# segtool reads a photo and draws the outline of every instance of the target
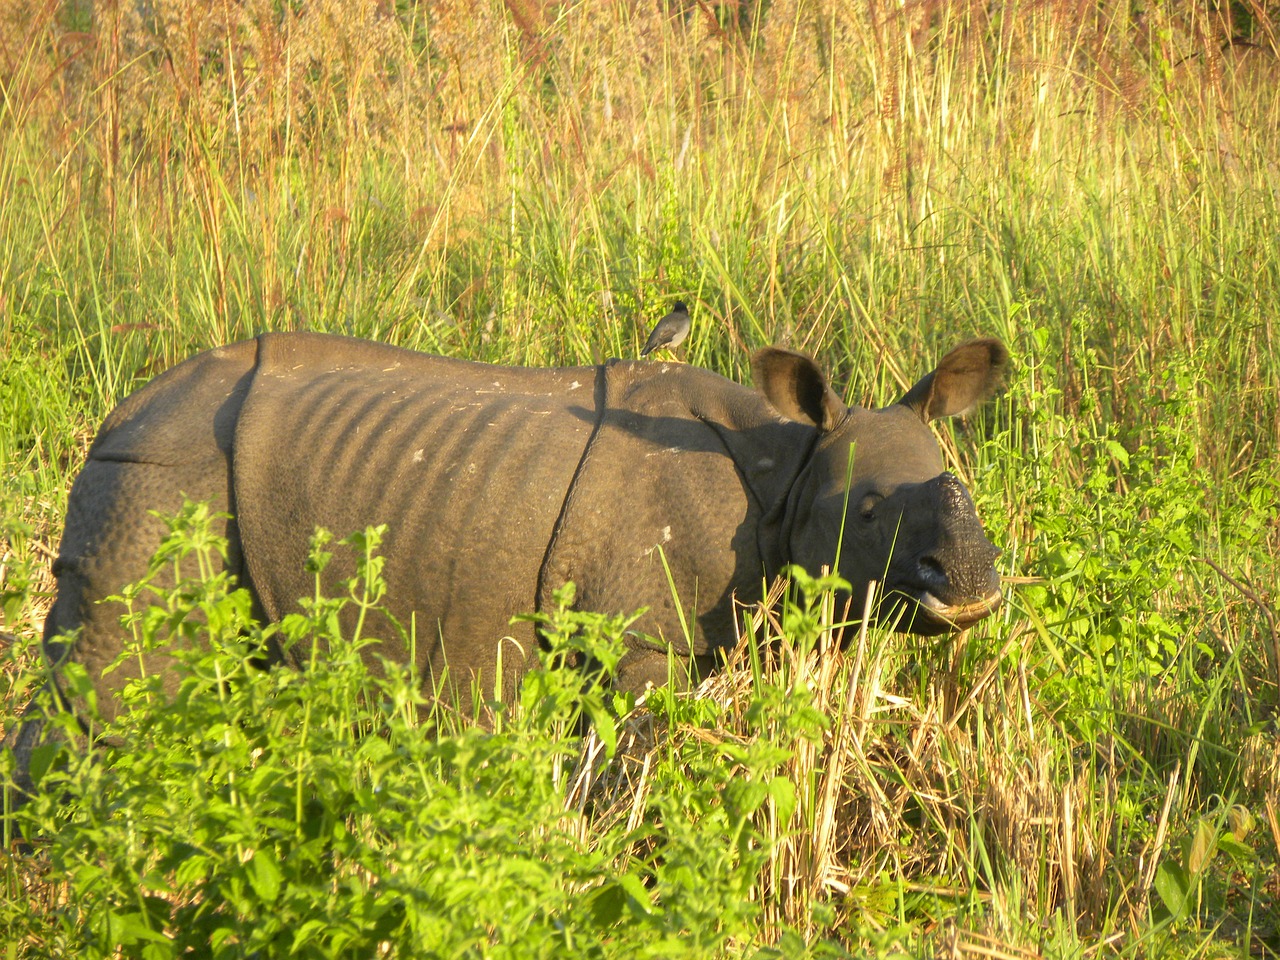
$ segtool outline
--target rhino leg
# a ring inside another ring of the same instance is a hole
[[[218,455],[198,464],[169,465],[90,459],[72,487],[65,530],[54,569],[58,592],[45,624],[43,648],[50,666],[55,708],[85,716],[85,705],[72,699],[60,677],[61,668],[71,662],[82,664],[92,681],[99,713],[107,721],[117,716],[121,707],[117,695],[127,682],[143,674],[165,676],[164,690],[172,696],[178,683],[171,657],[158,651],[127,659],[112,674],[102,674],[123,652],[128,637],[119,620],[126,611],[125,604],[104,599],[147,576],[150,559],[169,529],[151,510],[172,515],[179,512],[184,500],[209,501],[215,511],[229,511],[229,479],[225,458]],[[28,770],[32,751],[48,738],[60,736],[45,719],[47,697],[37,697],[6,741],[17,759],[16,785],[26,792],[32,788]],[[233,519],[216,532],[229,540],[227,568],[239,576],[241,564],[238,536]],[[174,585],[173,571],[166,568],[153,581],[161,590]],[[195,558],[189,557],[181,575],[195,576]]]
[[[19,723],[5,735],[4,747],[12,751],[16,762],[13,778],[13,785],[16,789],[18,801],[34,792],[34,784],[29,773],[33,750],[46,740],[45,731],[45,716],[43,708],[40,704],[50,691],[46,686],[44,694],[38,695],[26,709]]]
[[[140,661],[131,657],[107,677],[101,674],[120,656],[127,638],[119,620],[126,612],[125,604],[104,599],[146,576],[150,559],[168,530],[164,522],[150,511],[176,515],[185,500],[208,501],[215,511],[228,512],[228,479],[225,462],[219,457],[213,462],[172,466],[91,459],[73,487],[64,536],[54,570],[58,580],[58,595],[46,623],[44,645],[47,658],[55,666],[71,660],[84,666],[93,680],[101,716],[110,720],[120,709],[115,695],[131,680],[143,674],[166,676],[166,693],[176,691],[176,678],[171,675],[172,658],[161,652],[149,652]],[[237,575],[241,564],[234,521],[225,521],[218,533],[232,544],[227,565]],[[164,569],[153,583],[162,590],[175,584],[172,569]],[[189,557],[182,576],[197,575],[195,558]]]
[[[645,647],[632,647],[619,663],[613,686],[617,689],[640,695],[650,686],[658,687],[669,686],[678,691],[686,691],[695,687],[707,676],[721,665],[721,657],[717,654],[696,655],[689,657],[680,655],[670,658],[667,650]]]

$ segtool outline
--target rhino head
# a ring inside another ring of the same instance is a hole
[[[876,619],[925,636],[965,628],[993,612],[1001,602],[1000,580],[993,563],[1000,551],[986,538],[969,493],[955,475],[945,470],[939,446],[927,422],[964,413],[988,397],[999,386],[1009,356],[998,340],[982,338],[956,348],[894,404],[880,409],[845,406],[811,358],[778,348],[763,349],[753,357],[754,382],[782,417],[811,425],[819,431],[811,456],[791,492],[781,528],[788,560],[814,572],[828,564],[853,586],[853,615],[861,615],[870,581],[879,583]]]

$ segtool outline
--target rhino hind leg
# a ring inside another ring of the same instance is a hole
[[[51,665],[74,661],[86,668],[97,692],[99,709],[105,718],[114,718],[118,708],[114,695],[144,669],[148,675],[169,674],[172,658],[157,651],[144,656],[142,665],[132,658],[107,676],[101,675],[123,651],[127,636],[119,621],[126,611],[124,604],[104,599],[147,576],[150,560],[167,532],[167,525],[151,511],[172,515],[179,512],[184,500],[207,501],[215,511],[227,512],[229,504],[227,468],[220,457],[213,464],[170,466],[131,462],[90,460],[73,487],[64,535],[55,569],[58,585],[57,596],[46,623],[44,648]],[[240,563],[234,522],[226,521],[219,533],[232,543],[228,565],[238,575]],[[173,586],[173,571],[164,569],[153,582],[159,590]],[[183,575],[196,575],[195,558],[188,558],[191,566],[182,570]]]
[[[75,482],[69,500],[66,527],[54,568],[58,593],[44,625],[43,648],[50,670],[54,706],[83,716],[86,706],[72,699],[60,679],[60,668],[71,661],[84,666],[92,682],[100,715],[109,720],[119,714],[118,692],[142,671],[166,676],[165,690],[173,694],[177,684],[170,657],[157,651],[144,656],[142,664],[130,657],[108,676],[102,674],[123,652],[127,638],[119,619],[127,610],[122,603],[105,599],[147,576],[150,560],[169,528],[151,510],[176,515],[185,500],[208,501],[215,510],[225,512],[229,506],[229,478],[225,460],[220,456],[198,465],[169,466],[144,463],[90,459]],[[37,697],[5,740],[17,759],[15,782],[21,790],[30,791],[31,782],[28,770],[33,749],[61,733],[45,719],[47,697]],[[241,564],[235,521],[227,521],[219,531],[230,543],[227,567],[239,576]],[[161,589],[174,585],[173,573],[166,569],[153,582]],[[182,574],[195,575],[194,558],[191,564]]]

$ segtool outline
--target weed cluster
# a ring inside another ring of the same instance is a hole
[[[340,632],[338,614],[346,604],[373,605],[381,589],[375,529],[342,541],[357,554],[358,572],[339,599],[315,596],[277,626],[253,623],[248,593],[210,569],[225,543],[210,535],[208,511],[194,506],[175,520],[152,571],[194,554],[206,573],[158,594],[145,582],[129,592],[140,600],[127,659],[162,645],[172,650],[181,679],[174,696],[164,696],[159,676],[142,676],[123,693],[126,709],[110,722],[96,714],[63,721],[69,742],[56,766],[49,751],[37,759],[40,792],[8,823],[34,844],[38,857],[6,859],[1,923],[9,942],[29,955],[176,957],[182,955],[360,957],[383,954],[445,956],[705,956],[759,940],[757,888],[773,847],[755,820],[771,798],[794,808],[794,787],[781,773],[790,751],[765,738],[723,743],[686,737],[645,762],[650,787],[619,810],[590,786],[617,757],[618,729],[643,723],[677,728],[715,718],[699,699],[657,695],[644,712],[604,687],[621,652],[626,620],[571,611],[572,590],[561,591],[559,610],[545,615],[547,647],[514,706],[496,705],[493,729],[456,722],[456,711],[436,712],[412,670],[377,657],[377,638]],[[260,668],[269,642],[318,650],[305,671]],[[814,737],[819,717],[807,715],[792,723],[760,704],[751,711],[777,729]],[[577,653],[588,653],[602,672],[588,676],[566,664]],[[321,536],[311,551],[317,574],[329,557]],[[579,721],[590,718],[595,748],[583,750]],[[87,677],[66,676],[71,695],[88,693]]]

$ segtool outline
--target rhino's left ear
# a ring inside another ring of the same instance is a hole
[[[911,408],[925,421],[966,413],[993,394],[1002,383],[1009,359],[1008,351],[1000,341],[991,337],[968,342],[954,349],[944,357],[935,370],[917,382],[899,402]]]
[[[829,385],[825,377],[813,360],[803,354],[774,347],[758,350],[752,357],[753,378],[757,387],[777,412],[787,419],[809,424],[825,431],[833,429],[846,413],[846,407]]]

